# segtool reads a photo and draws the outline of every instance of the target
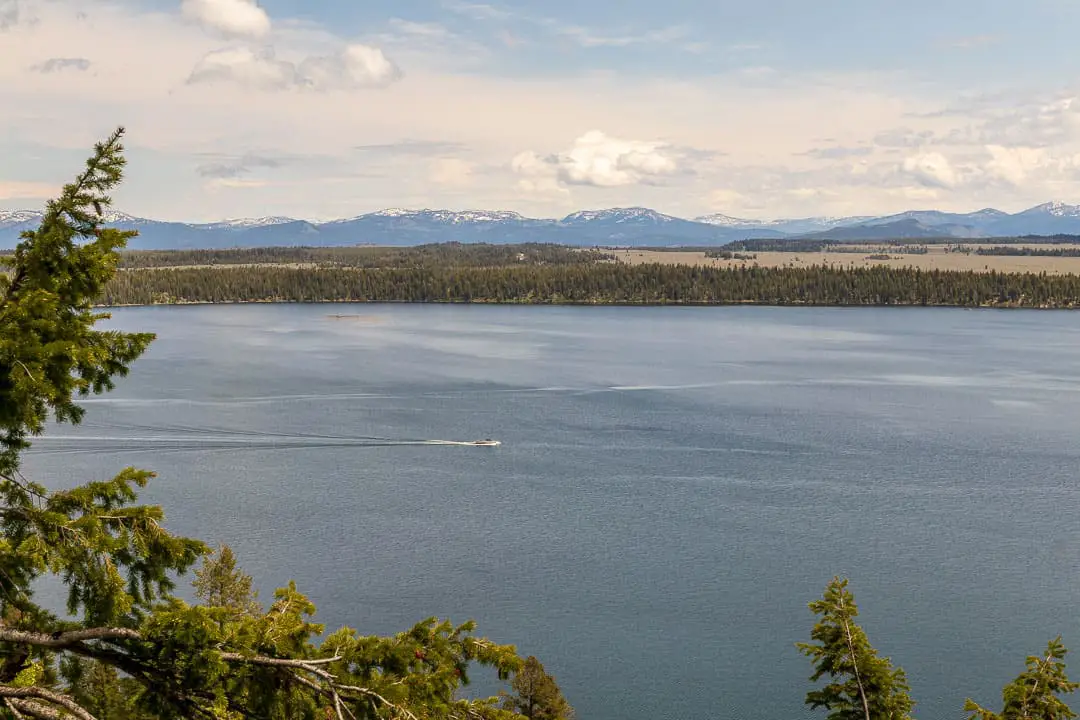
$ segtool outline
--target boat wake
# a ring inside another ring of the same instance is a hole
[[[468,441],[440,439],[408,439],[366,436],[298,434],[192,427],[188,426],[98,425],[99,428],[111,427],[117,434],[68,434],[46,435],[33,439],[32,454],[76,454],[81,453],[200,452],[211,451],[329,449],[336,448],[374,448],[424,446],[472,446],[491,447],[501,445],[500,441],[491,439]]]

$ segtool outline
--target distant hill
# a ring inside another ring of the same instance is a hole
[[[536,242],[583,246],[716,246],[747,239],[802,239],[867,240],[952,237],[962,239],[1039,235],[1080,235],[1080,207],[1053,201],[1013,214],[989,208],[969,213],[949,213],[933,210],[910,211],[888,216],[825,217],[762,221],[747,220],[716,214],[688,220],[640,207],[579,211],[560,219],[532,219],[511,211],[383,210],[347,219],[319,223],[285,217],[250,218],[210,223],[165,222],[113,212],[106,214],[109,226],[140,231],[131,248],[138,249],[205,249],[286,246],[346,246],[359,245],[408,246],[438,242],[513,244]],[[36,210],[0,211],[0,249],[10,249],[17,243],[20,232],[35,227],[42,217]]]

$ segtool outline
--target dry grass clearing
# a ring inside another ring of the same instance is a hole
[[[757,257],[752,260],[729,260],[708,258],[704,252],[647,250],[607,250],[620,262],[631,264],[659,263],[719,267],[736,267],[756,264],[762,267],[804,267],[826,265],[841,267],[867,267],[881,265],[885,266],[958,271],[1065,274],[1080,275],[1080,257],[1016,256],[994,256],[946,252],[944,247],[931,246],[927,255],[888,253],[889,259],[868,257],[860,252],[749,252],[744,254]],[[1076,245],[1033,245],[1030,247],[1080,248]]]

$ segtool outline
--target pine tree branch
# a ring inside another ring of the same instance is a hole
[[[839,602],[844,614],[842,616],[846,637],[854,673],[865,715],[865,720],[872,720],[867,697],[861,678],[859,669],[855,654],[855,650],[852,635],[846,613],[846,609],[843,596],[843,591],[839,595]]]
[[[1035,680],[1029,691],[1025,693],[1022,701],[1020,710],[1022,718],[1029,718],[1028,709],[1032,696],[1034,696],[1039,686],[1039,679],[1036,674]],[[1048,648],[1048,653],[1045,660],[1037,663],[1037,667],[1041,665],[1045,666],[1051,664],[1053,660],[1053,653],[1052,648]]]
[[[26,702],[27,699],[43,700],[51,704],[62,708],[79,720],[96,720],[93,715],[80,706],[70,697],[38,686],[24,687],[0,686],[0,696],[25,712],[34,715],[37,708],[51,712],[56,712],[55,718],[64,717],[64,714],[39,703],[33,702]]]
[[[341,703],[342,694],[353,694],[373,699],[400,716],[412,720],[419,720],[408,708],[395,704],[380,694],[368,688],[340,684],[336,676],[320,666],[343,660],[341,656],[326,658],[304,659],[279,658],[230,652],[222,652],[219,657],[225,662],[258,665],[307,672],[322,680],[324,685],[292,672],[293,677],[302,684],[325,695],[333,701],[340,720],[345,720],[342,711],[354,718],[352,711]],[[16,630],[0,626],[0,641],[58,649],[68,649],[79,654],[94,657],[98,655],[84,642],[96,640],[145,640],[138,631],[124,628],[90,628],[50,634]],[[41,717],[25,707],[21,707],[22,711],[35,717]],[[78,716],[79,720],[96,720],[91,716]],[[3,686],[0,686],[0,697],[4,697]],[[36,691],[42,688],[26,688]],[[10,697],[25,697],[19,694]],[[44,697],[36,695],[25,696]]]
[[[106,160],[121,149],[120,142],[125,132],[124,127],[118,127],[104,143],[100,143],[95,149],[95,155],[88,161],[87,168],[77,176],[73,183],[65,188],[58,202],[50,208],[42,222],[42,227],[46,226],[49,220],[59,220],[60,214],[65,214],[77,225],[82,223],[72,214],[88,186],[94,181]],[[20,264],[6,289],[5,301],[11,301],[16,295],[27,278],[27,265]],[[93,203],[98,216],[101,217],[101,205],[108,203],[108,198],[94,198]],[[78,230],[79,234],[88,234]]]

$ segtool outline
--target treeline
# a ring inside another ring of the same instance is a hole
[[[196,266],[285,264],[365,268],[435,266],[501,266],[519,264],[545,264],[564,265],[587,264],[613,259],[612,255],[589,249],[579,249],[553,244],[525,244],[513,245],[463,244],[454,242],[408,247],[283,247],[194,250],[130,250],[121,252],[121,268],[138,268]]]
[[[712,259],[735,260],[751,261],[757,259],[757,255],[735,252],[722,249],[717,250],[709,250],[705,251],[705,256]]]
[[[979,247],[974,250],[976,255],[991,256],[1028,256],[1051,257],[1080,257],[1080,247],[1058,248],[1037,248],[1021,246],[1016,247],[1000,246]]]
[[[602,263],[492,267],[318,268],[279,265],[126,270],[115,275],[99,298],[102,305],[177,303],[360,301],[364,302],[586,304],[929,305],[936,306],[1070,308],[1080,306],[1080,276],[932,270],[878,266],[851,268],[825,266],[766,268],[750,265],[727,268],[656,264],[635,265]]]
[[[902,238],[886,239],[842,240],[819,238],[808,238],[750,239],[731,242],[723,246],[724,250],[750,252],[860,252],[868,248],[888,248],[889,252],[909,254],[926,254],[929,246],[959,246],[961,241],[954,237],[935,238]],[[1033,236],[1023,237],[979,238],[967,238],[962,241],[966,245],[984,245],[991,242],[1000,246],[1037,243],[1048,244],[1080,244],[1080,236],[1064,235],[1042,237]]]
[[[927,244],[941,245],[948,243],[935,241],[926,242],[920,239],[919,244],[905,239],[887,240],[845,241],[821,239],[751,239],[731,242],[724,246],[723,250],[731,252],[745,251],[752,252],[791,252],[814,253],[819,252],[842,253],[856,253],[865,252],[867,248],[886,249],[891,252],[903,254],[926,254],[928,250]]]

